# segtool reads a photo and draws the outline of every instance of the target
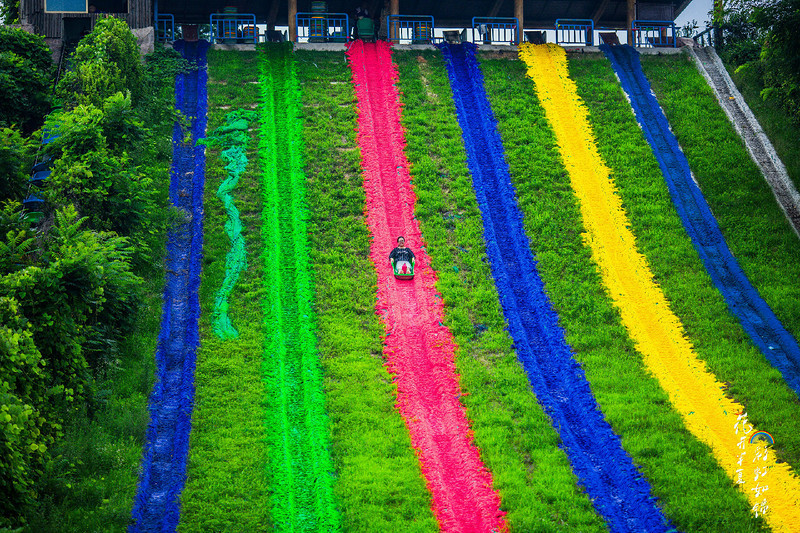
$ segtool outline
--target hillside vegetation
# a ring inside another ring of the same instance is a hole
[[[376,309],[377,276],[371,253],[354,85],[344,54],[269,47],[250,52],[209,51],[209,102],[200,331],[187,477],[181,500],[180,531],[299,529],[432,532],[441,529],[409,430],[398,409],[397,376],[387,368],[384,326]],[[23,531],[124,530],[129,525],[147,424],[162,301],[164,236],[175,216],[166,206],[173,125],[187,122],[173,111],[173,78],[185,66],[174,52],[160,48],[142,62],[124,22],[104,18],[78,47],[71,69],[57,89],[57,108],[44,91],[22,119],[0,109],[0,363],[0,529],[22,527]],[[573,356],[580,364],[603,415],[651,488],[660,512],[680,531],[753,532],[767,528],[703,440],[693,433],[641,351],[594,255],[587,223],[552,123],[522,60],[494,51],[477,56],[537,268]],[[573,471],[554,422],[535,396],[508,329],[488,259],[481,218],[442,53],[394,50],[410,174],[417,201],[414,215],[438,280],[434,288],[445,308],[441,325],[452,332],[461,406],[470,422],[469,435],[488,469],[510,531],[605,531],[608,527]],[[800,402],[732,317],[686,235],[658,167],[608,61],[598,54],[569,54],[568,67],[637,248],[697,357],[723,386],[719,396],[743,405],[752,423],[772,434],[780,467],[800,468]],[[643,67],[730,246],[751,280],[796,339],[800,332],[800,244],[702,77],[685,56],[642,57]],[[755,105],[797,184],[800,162],[790,120],[772,105]],[[41,222],[33,223],[21,209],[31,165],[45,154],[53,159]],[[749,100],[759,89],[746,70],[734,75]],[[35,63],[45,81],[52,67],[34,56],[24,59]],[[0,37],[0,76],[11,58]],[[42,124],[58,138],[41,148]]]

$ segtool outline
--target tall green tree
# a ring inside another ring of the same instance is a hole
[[[800,0],[734,0],[726,6],[720,27],[725,33],[725,40],[717,45],[722,59],[734,67],[743,67],[754,72],[763,85],[761,92],[763,99],[776,99],[795,122],[800,123],[800,55],[796,52],[800,45]]]
[[[19,17],[19,0],[2,0],[0,3],[0,24],[10,25],[18,23]]]

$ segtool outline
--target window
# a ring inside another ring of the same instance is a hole
[[[128,0],[45,0],[45,12],[54,13],[128,13]]]
[[[84,13],[88,13],[88,0],[45,0],[45,12],[61,12]]]

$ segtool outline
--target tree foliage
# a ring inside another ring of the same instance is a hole
[[[67,107],[83,104],[92,104],[101,108],[104,100],[118,92],[129,92],[134,103],[138,103],[143,95],[143,67],[136,39],[124,21],[113,17],[105,17],[97,21],[93,30],[78,45],[70,60],[73,67],[63,77],[59,83],[58,94]]]
[[[45,218],[32,229],[20,206],[41,134],[0,126],[0,530],[25,524],[27,516],[35,515],[43,493],[68,490],[47,488],[46,482],[58,461],[51,453],[71,424],[91,416],[98,401],[95,380],[108,378],[126,355],[119,347],[134,325],[140,300],[143,273],[159,263],[164,231],[169,218],[166,202],[172,127],[175,120],[172,92],[174,76],[183,66],[178,53],[161,49],[143,63],[136,41],[124,21],[108,18],[99,20],[93,31],[80,42],[70,72],[57,87],[63,106],[47,117],[46,128],[55,138],[43,148],[53,164],[46,188],[37,193],[45,197]],[[6,40],[6,29],[0,33],[0,83],[15,79],[2,69],[6,59],[49,74],[50,56],[36,52],[37,39],[16,33]],[[5,104],[6,93],[0,94],[0,112]],[[46,108],[34,115],[41,121]]]
[[[68,203],[74,205],[82,216],[88,217],[88,224],[91,228],[137,238],[153,229],[159,208],[152,177],[132,160],[131,151],[141,151],[140,146],[148,137],[148,133],[133,111],[130,96],[117,92],[104,100],[99,108],[91,103],[78,106],[53,118],[59,135],[48,147],[48,151],[55,160],[49,186],[44,192],[46,199],[53,204]]]
[[[48,147],[48,154],[55,160],[48,189],[44,193],[49,204],[56,205],[68,203],[75,206],[80,216],[88,217],[87,227],[101,231],[111,231],[130,238],[135,249],[134,261],[154,263],[159,248],[154,242],[168,221],[165,187],[156,185],[168,179],[165,163],[171,155],[171,127],[177,117],[172,106],[173,93],[172,80],[183,67],[183,61],[175,50],[167,51],[161,47],[142,62],[136,40],[124,21],[109,17],[98,20],[92,32],[80,42],[71,60],[73,68],[59,83],[57,91],[64,105],[63,111],[49,117],[48,126],[59,135]]]
[[[50,88],[52,72],[52,61],[50,51],[42,37],[30,34],[20,29],[0,26],[0,126],[17,125],[28,134],[40,126],[43,115],[50,109]]]
[[[83,229],[84,221],[71,206],[58,212],[48,233],[36,239],[26,226],[7,232],[0,244],[5,274],[0,277],[0,392],[0,476],[3,480],[0,502],[0,516],[19,519],[20,514],[35,496],[35,482],[49,456],[48,447],[60,436],[63,420],[92,398],[92,371],[113,357],[116,344],[130,329],[137,301],[137,287],[142,281],[131,272],[129,257],[131,251],[126,239],[112,234]]]
[[[0,492],[6,496],[0,499],[0,527],[13,525],[21,510],[35,499],[35,482],[42,469],[47,456],[47,449],[54,439],[53,433],[59,428],[44,417],[41,406],[46,405],[50,391],[47,386],[45,363],[35,344],[32,331],[21,312],[19,303],[14,297],[0,296],[0,357],[4,361],[0,368],[0,455],[3,459],[0,463]]]
[[[737,0],[730,5],[726,11],[723,27],[726,33],[725,42],[720,52],[725,61],[737,67],[751,69],[759,75],[763,84],[762,97],[766,99],[776,99],[796,122],[800,123],[800,55],[796,52],[800,44],[800,0]]]
[[[0,202],[8,200],[17,200],[21,198],[27,186],[28,173],[32,159],[32,146],[30,140],[22,136],[16,129],[8,128],[1,128],[0,133]]]
[[[0,3],[0,24],[17,24],[19,17],[19,0],[5,0]]]
[[[782,102],[785,108],[795,119],[800,122],[800,56],[797,52],[800,41],[800,0],[777,0],[767,5],[753,9],[753,22],[767,33],[762,45],[760,59],[763,71],[765,90],[761,93],[765,98],[776,97]]]

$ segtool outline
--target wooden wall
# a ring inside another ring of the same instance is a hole
[[[36,33],[47,38],[61,38],[63,27],[62,18],[89,18],[93,27],[96,19],[106,14],[68,13],[45,13],[45,0],[20,0],[21,23],[33,25]],[[110,13],[115,17],[125,20],[131,29],[144,28],[154,25],[153,0],[128,0],[129,13]]]

